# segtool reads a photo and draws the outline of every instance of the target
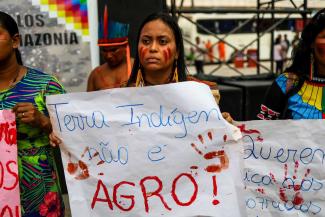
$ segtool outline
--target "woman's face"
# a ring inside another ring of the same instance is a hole
[[[12,55],[15,53],[13,49],[18,48],[19,42],[19,38],[18,34],[13,37],[11,37],[8,31],[2,27],[0,25],[0,62],[7,60]]]
[[[325,28],[324,30],[320,32],[317,36],[315,40],[315,45],[314,43],[315,49],[315,57],[318,63],[325,65]]]
[[[166,72],[170,71],[171,72],[174,62],[178,57],[178,52],[176,47],[175,38],[172,29],[161,20],[156,20],[146,23],[141,31],[139,40],[138,51],[140,62],[146,72],[154,72],[161,71]]]

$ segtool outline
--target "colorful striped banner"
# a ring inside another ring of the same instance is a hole
[[[83,41],[90,41],[89,29],[88,16],[87,4],[87,0],[31,0],[34,6],[39,6],[42,12],[48,12],[51,18],[57,18],[59,24],[65,24],[68,30],[72,30],[78,33],[82,37]]]

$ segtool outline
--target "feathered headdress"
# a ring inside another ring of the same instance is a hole
[[[110,20],[108,20],[108,11],[107,6],[106,4],[104,11],[103,19],[99,21],[99,26],[98,45],[101,46],[114,46],[121,45],[129,43],[128,42],[129,24],[127,24]]]
[[[125,24],[120,22],[116,22],[111,20],[108,20],[108,12],[107,5],[105,5],[103,19],[101,19],[99,23],[98,42],[98,46],[115,46],[126,45],[126,50],[127,68],[128,78],[130,75],[131,71],[130,50],[129,44],[128,42],[129,24]]]

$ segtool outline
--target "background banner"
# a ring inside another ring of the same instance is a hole
[[[9,216],[20,217],[20,202],[19,187],[18,168],[17,155],[18,157],[17,148],[16,128],[15,115],[11,111],[7,110],[0,110],[0,174],[0,216],[3,217]]]
[[[106,215],[117,216],[199,216],[241,216],[240,206],[237,199],[236,188],[243,188],[240,184],[236,187],[235,182],[240,179],[240,155],[242,147],[233,145],[235,139],[241,136],[239,130],[228,123],[224,120],[208,86],[195,82],[180,82],[182,83],[140,88],[122,88],[86,93],[79,93],[51,96],[47,99],[47,105],[56,133],[64,140],[61,150],[73,216],[102,216]]]
[[[90,43],[87,1],[83,0],[70,1],[48,0],[0,0],[0,6],[1,10],[10,14],[17,21],[21,37],[21,45],[20,49],[24,65],[40,69],[48,73],[56,75],[68,91],[85,91],[87,82],[88,75],[91,70]]]

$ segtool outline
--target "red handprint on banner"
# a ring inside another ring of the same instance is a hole
[[[193,143],[191,145],[194,150],[206,160],[220,159],[218,164],[214,163],[209,164],[205,169],[206,172],[211,173],[218,173],[225,169],[229,168],[229,159],[225,151],[223,150],[216,150],[205,153],[199,148],[197,144]],[[200,133],[197,137],[202,145],[199,146],[203,146],[205,143],[205,139]],[[211,143],[213,140],[213,135],[211,131],[210,130],[207,134],[208,139]],[[225,142],[227,138],[226,134],[223,138]],[[190,167],[193,169],[195,166]],[[206,146],[203,147],[206,149]]]
[[[89,147],[86,147],[84,151],[81,155],[80,157],[80,161],[79,159],[78,162],[72,162],[71,158],[71,153],[69,152],[68,154],[69,158],[67,166],[67,170],[70,175],[75,175],[74,178],[78,180],[81,180],[88,179],[90,175],[89,174],[89,169],[87,164],[82,160],[81,159],[83,158],[84,158],[86,152],[90,153],[89,152]],[[97,152],[90,157],[90,160],[97,156],[99,156],[99,153]],[[101,160],[96,164],[98,165],[102,164],[105,162]]]
[[[209,131],[205,137],[200,134],[197,137],[200,142],[200,149],[196,143],[191,143],[191,146],[195,151],[197,153],[210,163],[204,169],[207,173],[214,174],[212,177],[213,194],[215,198],[216,197],[218,193],[218,189],[216,173],[220,173],[223,170],[227,169],[229,166],[229,159],[226,152],[222,149],[223,150],[215,150],[211,151],[203,152],[201,147],[203,146],[204,149],[207,149],[207,146],[205,144],[205,138],[207,139],[209,143],[215,142],[217,141],[213,139],[213,135],[211,131]],[[217,205],[221,202],[218,200],[214,198],[212,201],[212,205]],[[227,138],[226,134],[223,137],[223,141],[226,142]],[[198,169],[198,167],[196,166],[191,166],[191,169]],[[216,159],[218,159],[218,163],[215,162]],[[212,164],[210,162],[213,160]]]
[[[301,187],[303,183],[306,178],[310,173],[310,169],[307,169],[304,175],[300,181],[299,182],[297,178],[297,173],[299,166],[299,162],[295,160],[294,172],[292,177],[291,179],[288,175],[288,165],[284,163],[284,178],[282,183],[278,183],[275,178],[274,174],[270,173],[270,177],[271,177],[273,183],[278,187],[279,191],[279,196],[280,200],[284,202],[288,202],[289,200],[287,195],[287,191],[291,190],[291,193],[293,189],[294,195],[291,201],[294,205],[301,205],[304,201],[304,200],[301,193]],[[298,185],[295,183],[298,181]]]

